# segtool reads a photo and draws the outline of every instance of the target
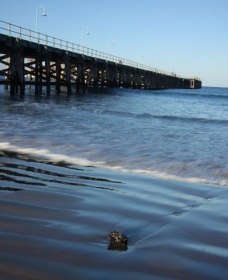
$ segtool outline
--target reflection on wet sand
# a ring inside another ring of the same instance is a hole
[[[91,167],[69,166],[65,163],[55,164],[45,161],[39,160],[23,155],[2,152],[0,159],[0,267],[0,273],[3,279],[124,279],[190,279],[226,279],[228,263],[227,238],[228,227],[227,226],[228,210],[227,206],[228,192],[227,188],[216,186],[196,184],[192,184],[154,179],[146,176],[106,171]],[[128,245],[122,250],[116,250],[110,243],[109,232],[117,231],[128,237]]]

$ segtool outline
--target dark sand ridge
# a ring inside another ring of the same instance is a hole
[[[2,178],[0,186],[0,279],[127,279],[185,279],[228,279],[228,189],[225,187],[160,180],[146,176],[106,171],[90,167],[77,168],[61,164],[54,164],[41,162],[22,156],[4,154],[0,157]],[[107,249],[109,244],[109,233],[113,230],[117,230],[129,237],[128,251],[111,251]]]

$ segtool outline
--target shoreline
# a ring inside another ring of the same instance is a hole
[[[56,153],[50,152],[46,149],[24,148],[18,147],[9,143],[3,142],[0,145],[0,153],[13,154],[11,155],[27,158],[31,158],[38,162],[45,162],[55,164],[60,164],[76,166],[81,166],[85,167],[89,166],[107,171],[114,172],[119,172],[125,174],[145,175],[155,179],[187,183],[205,184],[210,185],[224,186],[228,186],[228,181],[225,179],[219,182],[216,180],[202,178],[192,177],[185,177],[154,170],[140,169],[130,169],[120,166],[116,166],[108,165],[104,162],[100,161],[91,161],[90,159],[79,157],[72,157],[68,155],[64,155]]]

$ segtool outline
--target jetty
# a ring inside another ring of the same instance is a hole
[[[161,70],[126,59],[106,53],[53,37],[8,23],[0,20],[0,81],[11,94],[18,92],[23,95],[28,87],[34,87],[36,95],[45,92],[50,95],[53,88],[57,93],[61,93],[61,87],[65,87],[68,94],[82,92],[94,88],[103,88],[120,87],[132,89],[138,89],[149,90],[179,88],[192,89],[200,89],[202,84],[200,78],[185,78],[169,72]]]

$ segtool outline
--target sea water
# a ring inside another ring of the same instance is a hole
[[[33,90],[28,90],[24,96],[16,95],[12,96],[1,85],[0,90],[0,149],[22,153],[55,161],[63,161],[73,165],[92,166],[116,170],[122,172],[141,173],[158,178],[199,182],[220,185],[228,185],[228,88],[220,88],[204,87],[198,90],[176,89],[159,90],[151,91],[122,89],[123,88],[92,90],[90,92],[67,95],[65,91],[58,95],[52,90],[51,95],[35,95]]]

